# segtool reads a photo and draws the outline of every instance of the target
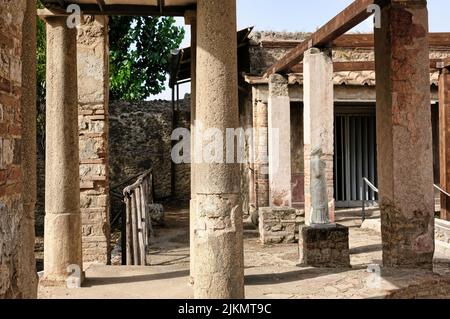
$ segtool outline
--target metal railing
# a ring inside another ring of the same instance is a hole
[[[444,190],[439,186],[435,184],[434,187],[434,188],[438,190],[443,194],[450,198],[450,194]]]
[[[368,201],[368,199],[366,199],[368,191],[367,187],[369,187],[374,192],[378,194],[379,192],[378,188],[375,187],[368,179],[364,177],[362,180],[363,182],[363,189],[362,208],[362,221],[363,223],[366,219],[366,201]]]
[[[365,187],[368,187],[374,191],[375,193],[379,193],[379,191],[367,178],[363,178],[363,190],[364,196],[363,194],[362,209],[362,221],[364,222],[366,218],[366,213],[365,209],[366,205],[365,204],[367,200],[366,197],[367,191],[366,193],[367,188]],[[449,193],[441,188],[439,185],[434,184],[434,188],[438,190],[441,193],[450,198],[450,193]]]
[[[125,247],[122,247],[122,254],[126,254],[126,265],[139,265],[143,266],[147,265],[147,253],[150,242],[151,232],[151,220],[149,212],[149,204],[153,203],[153,175],[152,170],[148,170],[138,177],[137,181],[123,190],[124,200],[126,208],[125,239]]]

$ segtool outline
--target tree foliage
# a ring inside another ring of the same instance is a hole
[[[117,100],[137,101],[146,99],[163,91],[169,64],[169,57],[172,50],[178,48],[184,36],[184,29],[175,26],[175,19],[171,17],[158,18],[154,17],[110,17],[110,99]]]
[[[179,46],[184,37],[184,29],[175,25],[175,19],[171,17],[123,17],[115,16],[109,18],[110,70],[110,100],[118,100],[137,101],[146,99],[163,91],[167,73],[170,52]],[[45,104],[45,90],[46,38],[45,23],[38,18],[37,25],[37,83],[38,107]],[[40,0],[36,2],[39,9],[43,7]]]

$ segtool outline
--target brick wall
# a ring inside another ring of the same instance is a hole
[[[33,244],[33,234],[27,233],[31,220],[27,218],[23,203],[24,198],[22,194],[23,190],[22,147],[23,139],[22,95],[23,89],[22,84],[22,48],[23,34],[22,30],[26,5],[26,0],[11,1],[7,0],[0,0],[0,153],[0,298],[30,298],[36,296],[36,275],[34,271]],[[31,17],[27,13],[27,18]]]

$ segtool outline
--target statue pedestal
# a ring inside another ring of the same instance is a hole
[[[300,226],[299,233],[299,248],[300,264],[307,266],[322,268],[350,268],[349,237],[349,228],[338,224],[327,224],[325,225]]]

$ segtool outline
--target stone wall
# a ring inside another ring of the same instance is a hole
[[[109,260],[110,250],[109,186],[108,149],[108,103],[109,85],[108,79],[109,75],[108,66],[108,18],[101,16],[94,17],[85,15],[82,26],[78,30],[77,43],[79,112],[80,180],[80,206],[82,215],[83,257],[84,262],[94,262],[105,263]]]
[[[23,156],[28,152],[22,152],[22,147],[25,143],[24,136],[24,129],[29,124],[23,121],[24,117],[23,112],[29,106],[33,106],[35,102],[25,107],[23,106],[29,102],[24,93],[28,88],[23,86],[29,82],[23,81],[24,71],[31,71],[33,57],[26,54],[27,45],[22,42],[32,43],[24,34],[22,28],[35,25],[35,15],[31,14],[34,5],[32,1],[27,2],[23,0],[16,1],[0,0],[0,143],[0,298],[31,298],[36,297],[36,287],[37,281],[33,256],[33,234],[28,228],[33,222],[32,214],[27,217],[29,213],[24,205],[30,194],[25,194],[28,174],[23,166]],[[34,157],[33,151],[30,156]]]
[[[171,136],[173,129],[180,127],[190,129],[190,99],[180,100],[179,111],[174,112],[176,116],[172,117],[172,101],[154,101],[131,103],[119,101],[115,101],[110,104],[110,129],[109,133],[110,185],[118,185],[128,178],[132,177],[148,169],[153,168],[156,198],[160,200],[173,196],[181,200],[188,200],[190,196],[190,164],[173,165],[175,189],[172,191],[172,168],[171,153],[172,145]]]

